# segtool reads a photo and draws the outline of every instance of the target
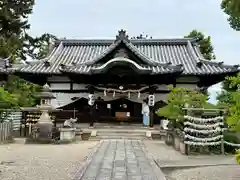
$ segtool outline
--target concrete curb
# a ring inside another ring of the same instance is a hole
[[[141,146],[143,150],[144,151],[146,156],[149,161],[150,165],[152,166],[153,170],[156,175],[156,178],[159,180],[167,180],[166,176],[165,175],[160,168],[158,164],[157,164],[153,154],[149,153],[148,149],[145,144],[141,141],[138,142],[140,142],[142,146]]]
[[[102,143],[102,141],[99,141],[94,147],[92,151],[90,153],[86,158],[85,162],[81,166],[79,170],[77,170],[76,174],[75,174],[73,179],[71,180],[81,180],[81,179],[86,171],[92,160],[94,156],[97,152]]]
[[[183,169],[198,168],[205,167],[220,166],[236,166],[237,164],[222,163],[216,164],[200,164],[184,165],[160,165],[156,162],[161,169],[164,170],[176,170]]]

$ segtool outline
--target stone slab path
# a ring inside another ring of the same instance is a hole
[[[162,172],[151,157],[149,156],[144,147],[143,143],[139,140],[103,140],[97,150],[90,159],[88,164],[85,169],[80,176],[82,176],[75,179],[78,180],[165,180],[165,177]]]

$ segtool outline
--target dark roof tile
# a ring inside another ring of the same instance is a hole
[[[116,41],[114,40],[61,40],[56,42],[53,51],[48,57],[36,64],[26,65],[16,70],[22,72],[40,73],[53,74],[57,74],[61,73],[60,68],[61,64],[69,66],[73,65],[78,67],[72,67],[72,71],[79,71],[79,73],[85,73],[90,72],[91,66],[92,65],[115,48],[120,41],[125,43],[128,48],[139,57],[145,61],[149,61],[149,68],[151,68],[158,73],[170,72],[175,69],[172,68],[168,71],[161,65],[171,63],[173,67],[180,65],[182,65],[183,72],[182,73],[186,75],[196,75],[219,74],[224,73],[237,72],[238,68],[234,66],[225,65],[215,61],[216,60],[208,61],[204,60],[196,43],[198,39],[186,38],[181,38],[177,39],[135,39],[126,41],[125,39]],[[45,60],[49,62],[50,66],[46,66]],[[201,66],[197,66],[200,62]]]

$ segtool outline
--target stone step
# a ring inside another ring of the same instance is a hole
[[[124,137],[139,136],[146,136],[146,133],[144,132],[139,132],[141,133],[137,132],[131,132],[127,133],[123,132],[116,132],[118,133],[114,132],[99,132],[98,130],[97,135],[98,136],[120,136]]]
[[[122,133],[146,133],[147,131],[151,131],[153,135],[154,134],[159,134],[160,132],[160,130],[156,130],[142,129],[131,129],[133,130],[127,129],[114,129],[116,128],[108,129],[99,129],[96,128],[92,129],[82,129],[82,130],[84,133],[87,132],[95,131],[100,132],[107,132]]]
[[[89,141],[90,140],[95,140],[110,139],[122,139],[137,140],[145,140],[150,139],[145,136],[116,136],[112,135],[110,136],[102,136],[90,137]]]

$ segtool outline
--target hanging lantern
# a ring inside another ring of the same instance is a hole
[[[88,104],[91,106],[93,106],[95,102],[94,94],[89,94],[88,97]]]
[[[130,98],[131,94],[130,96],[130,92],[128,92],[128,98]]]
[[[107,94],[106,90],[104,90],[104,96],[108,95]]]
[[[155,102],[155,96],[153,95],[149,95],[148,98],[148,105],[150,106],[154,106]]]
[[[115,90],[113,93],[113,97],[115,97]]]

